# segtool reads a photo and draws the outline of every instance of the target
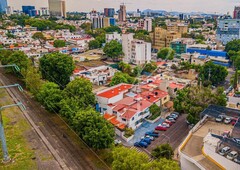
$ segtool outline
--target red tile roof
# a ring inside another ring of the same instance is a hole
[[[145,99],[152,103],[154,103],[163,98],[168,96],[168,93],[164,91],[160,90],[155,90],[151,92],[149,91],[145,91],[140,94],[143,96],[144,100]]]
[[[118,121],[116,116],[108,114],[109,113],[105,113],[104,115],[104,119],[106,119],[108,121],[116,127],[117,127],[122,130],[126,127],[126,125]]]
[[[138,111],[134,110],[130,109],[132,110],[127,110],[122,116],[122,118],[124,118],[128,120],[132,118],[137,112]]]
[[[173,89],[178,88],[178,89],[182,89],[186,86],[183,84],[181,84],[177,83],[179,84],[175,83],[171,83],[170,82],[169,87]]]
[[[156,62],[157,66],[161,66],[167,63],[165,62],[157,62],[157,64]]]
[[[116,87],[107,91],[103,92],[99,94],[97,94],[97,96],[104,97],[104,98],[108,98],[108,99],[116,96],[123,92],[128,90],[132,88],[132,85],[128,84],[121,84],[120,86],[116,86]]]

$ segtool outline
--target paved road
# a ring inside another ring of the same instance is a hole
[[[160,132],[159,134],[160,136],[154,140],[151,144],[147,149],[150,152],[155,148],[160,145],[169,142],[173,149],[174,150],[178,147],[187,135],[189,131],[188,124],[187,126],[186,120],[186,116],[188,115],[181,115],[176,122],[176,123],[171,126],[168,130],[164,132]]]
[[[17,88],[10,88],[15,97],[25,105],[27,109],[26,110],[28,114],[44,135],[62,159],[69,169],[78,170],[90,170],[109,169],[104,163],[100,161],[96,155],[93,152],[77,139],[77,137],[72,133],[64,122],[58,117],[52,115],[42,108],[39,104],[26,94],[18,91]],[[14,84],[18,81],[13,76],[2,74],[2,70],[0,70],[0,79],[6,84]],[[96,168],[95,164],[99,165]],[[72,142],[77,141],[79,142]]]

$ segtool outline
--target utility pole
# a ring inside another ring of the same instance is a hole
[[[208,81],[210,81],[211,73],[211,68],[209,68],[209,69]]]
[[[8,108],[16,106],[21,106],[23,110],[24,109],[25,111],[25,107],[20,101],[19,103],[10,105],[8,105],[0,107],[0,136],[2,145],[3,157],[3,163],[7,163],[11,161],[11,159],[8,153],[7,147],[6,140],[4,132],[3,124],[2,113],[1,111],[6,108]]]
[[[2,110],[6,108],[15,107],[13,106],[18,106],[23,107],[21,108],[25,110],[25,106],[20,102],[16,104],[14,104],[3,106],[0,107],[0,137],[2,145],[3,157],[3,161],[1,162],[6,163],[7,163],[11,161],[11,160],[8,153],[7,147],[6,140],[4,132],[3,122],[2,115]],[[18,87],[19,91],[23,92],[23,88],[18,84],[13,84],[15,85],[0,86],[0,89],[5,88]]]

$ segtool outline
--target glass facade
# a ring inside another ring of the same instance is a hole
[[[7,6],[7,0],[0,0],[0,13],[6,13],[7,8],[8,4]]]

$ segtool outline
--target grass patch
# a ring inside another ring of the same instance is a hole
[[[7,170],[28,170],[37,169],[36,161],[34,160],[35,158],[35,154],[28,144],[24,136],[25,132],[31,129],[30,125],[27,122],[22,116],[20,110],[16,107],[11,107],[13,108],[9,108],[2,111],[3,121],[3,122],[7,144],[9,154],[13,162],[5,165],[1,163],[0,164],[0,169]],[[6,105],[11,104],[14,102],[12,100],[6,92],[5,90],[1,90],[0,93],[0,105]],[[2,149],[0,149],[0,159],[4,158],[3,157]]]

